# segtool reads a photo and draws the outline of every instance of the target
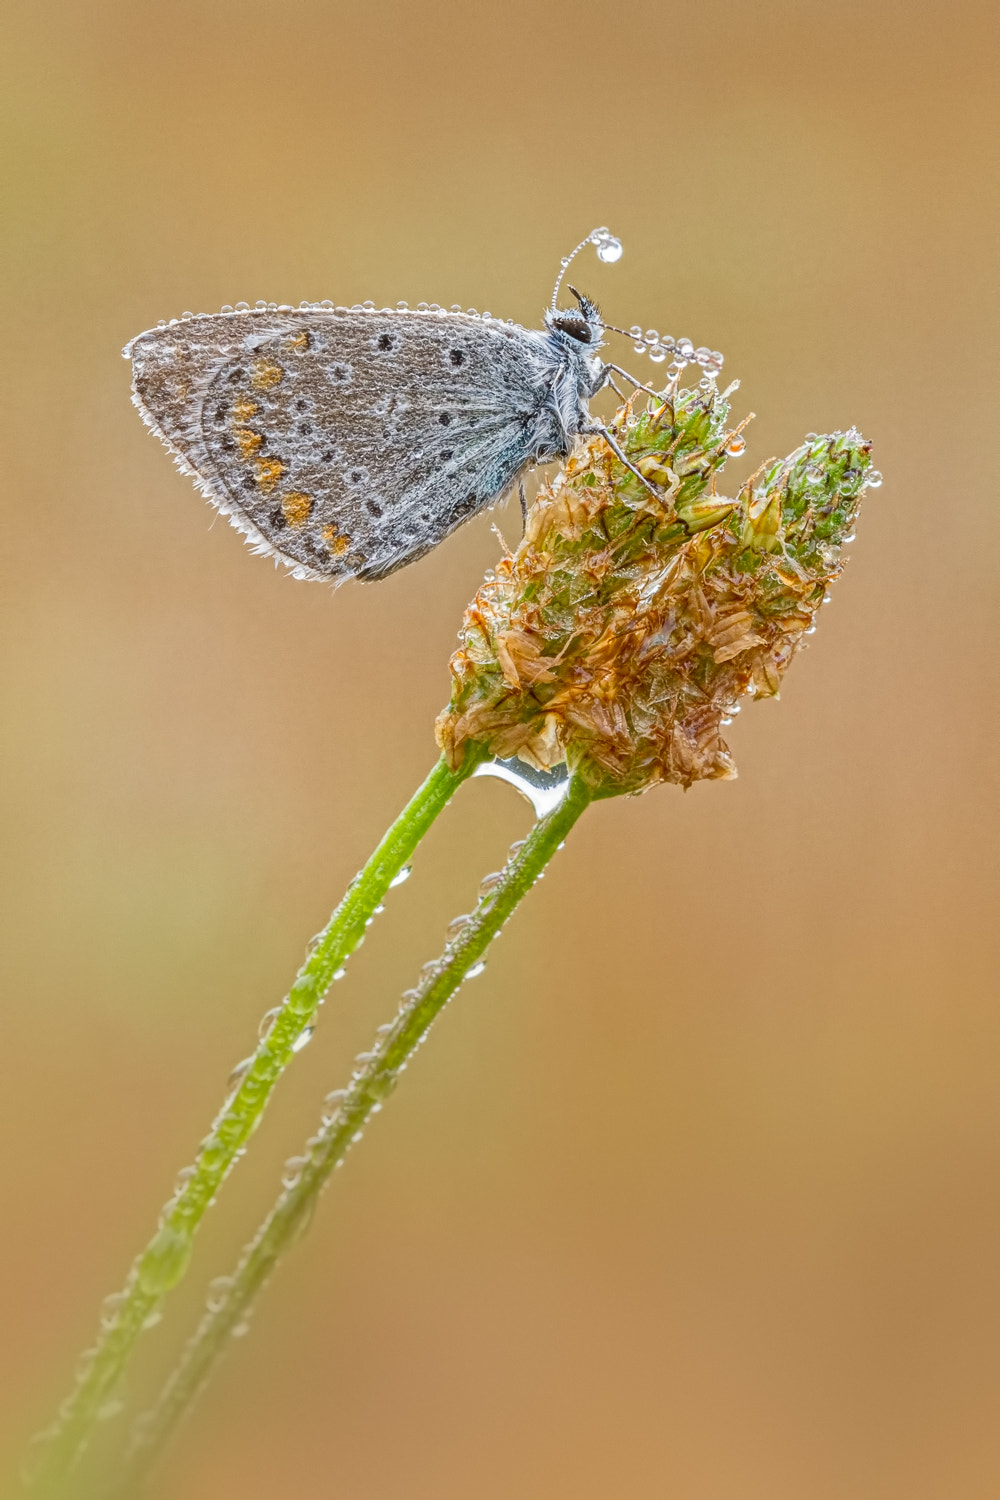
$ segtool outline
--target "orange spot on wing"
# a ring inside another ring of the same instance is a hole
[[[297,527],[304,525],[309,518],[313,508],[313,501],[310,496],[302,492],[290,492],[281,499],[281,510],[290,526]]]
[[[262,435],[248,428],[236,428],[234,434],[243,458],[249,458],[260,446],[263,440]]]
[[[350,542],[346,536],[338,533],[338,528],[333,524],[328,524],[322,527],[322,536],[331,553],[339,556],[349,550]]]
[[[243,396],[233,405],[233,419],[240,424],[248,422],[258,411],[258,405]]]
[[[284,464],[277,458],[254,459],[256,474],[256,483],[266,493],[270,493],[274,488],[284,470]]]
[[[306,350],[310,347],[311,339],[308,331],[304,330],[296,334],[289,336],[284,342],[284,347],[290,350],[301,352]]]
[[[274,387],[283,379],[285,371],[280,366],[262,358],[254,361],[251,377],[251,383],[256,390],[265,391]]]

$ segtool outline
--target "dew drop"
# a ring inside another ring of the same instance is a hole
[[[667,357],[667,351],[661,347],[658,346],[649,350],[649,356],[651,361],[658,364],[664,362]]]
[[[411,866],[407,865],[402,867],[389,883],[389,889],[395,888],[403,884],[409,879],[411,872]]]
[[[405,300],[397,301],[396,308],[397,311],[403,311],[408,310],[408,304]]]
[[[815,625],[810,625],[812,626],[807,627],[803,634],[807,635],[811,635],[815,633],[817,628]]]
[[[304,1156],[292,1156],[285,1163],[282,1178],[282,1183],[286,1190],[292,1190],[300,1181],[304,1169],[309,1163],[309,1158]]]
[[[469,914],[464,914],[455,918],[448,926],[446,930],[446,941],[450,943],[461,934],[462,931],[468,926],[472,919]]]
[[[563,764],[549,771],[538,771],[515,757],[503,760],[497,759],[479,764],[472,776],[490,776],[508,783],[521,793],[531,805],[536,818],[542,818],[562,803],[568,789],[569,783],[568,768]]]
[[[183,1192],[189,1182],[196,1172],[196,1168],[192,1165],[189,1165],[179,1171],[176,1177],[174,1185],[174,1194],[178,1195]],[[115,1294],[123,1297],[125,1294]]]
[[[214,1277],[214,1280],[208,1283],[208,1289],[205,1295],[205,1303],[210,1310],[216,1313],[222,1305],[232,1288],[232,1277]]]
[[[240,312],[244,312],[249,311],[249,303],[245,301],[240,301],[235,304],[235,311]]]
[[[650,329],[645,332],[644,337],[645,343],[650,346],[658,345],[659,341],[659,332],[655,329]]]
[[[259,1024],[258,1031],[258,1037],[260,1041],[265,1041],[270,1034],[281,1012],[281,1007],[275,1007],[267,1012],[262,1018]]]
[[[247,1335],[250,1329],[250,1324],[248,1320],[244,1319],[234,1325],[230,1331],[231,1338],[241,1338]]]
[[[232,1070],[227,1080],[227,1089],[230,1093],[236,1091],[249,1072],[255,1059],[251,1056],[239,1062]]]
[[[384,913],[385,909],[385,905],[383,903],[379,903],[373,910],[373,914],[376,915]]]
[[[347,972],[345,967],[342,966],[335,970],[332,976],[332,981],[338,981],[343,979]]]
[[[480,959],[467,970],[464,976],[465,980],[477,977],[485,971],[486,965],[485,959]]]
[[[621,242],[610,234],[596,242],[596,252],[599,259],[605,263],[613,263],[618,261],[624,252]]]
[[[295,1039],[291,1046],[291,1052],[297,1053],[304,1049],[311,1039],[313,1034],[314,1026],[306,1026]]]
[[[875,470],[871,470],[865,478],[864,483],[865,487],[870,488],[879,488],[883,483],[883,477],[880,471]]]
[[[117,1319],[118,1314],[127,1299],[127,1295],[123,1290],[109,1295],[101,1302],[100,1313],[100,1324],[103,1329],[110,1328]]]
[[[823,595],[822,602],[824,604],[829,604],[832,600],[832,595],[828,592]]]
[[[646,347],[644,343],[636,343],[634,346],[634,353],[637,355],[642,355],[646,353]]]
[[[502,882],[503,878],[502,872],[494,872],[484,877],[479,886],[478,891],[479,898],[484,898],[491,894]]]
[[[726,443],[725,450],[728,455],[735,457],[741,455],[745,450],[747,445],[745,440],[741,435],[737,434]]]

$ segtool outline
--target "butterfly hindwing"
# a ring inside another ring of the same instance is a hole
[[[465,519],[500,498],[537,449],[546,385],[539,335],[511,324],[459,314],[311,308],[230,313],[186,319],[141,335],[129,345],[138,408],[208,495],[261,550],[272,552],[305,576],[378,578],[427,551]]]

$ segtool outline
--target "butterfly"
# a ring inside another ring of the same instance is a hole
[[[371,303],[348,308],[326,303],[227,308],[217,315],[188,315],[140,334],[123,349],[133,367],[133,400],[145,422],[173,453],[176,463],[258,551],[286,564],[297,578],[379,580],[424,555],[461,524],[506,495],[531,466],[566,457],[579,435],[600,432],[621,461],[645,483],[604,425],[591,419],[587,403],[620,368],[597,357],[605,327],[596,304],[574,289],[575,309],[556,308],[560,278],[540,331],[482,314],[433,306],[376,310]],[[602,259],[618,259],[622,246],[605,229],[594,231],[573,253],[594,242]]]

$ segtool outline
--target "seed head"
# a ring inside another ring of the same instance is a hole
[[[728,428],[728,400],[705,382],[699,389],[675,391],[638,413],[630,400],[618,412],[612,429],[623,450],[655,490],[655,495],[617,460],[601,437],[588,438],[538,494],[518,551],[504,558],[465,611],[461,646],[451,660],[452,702],[437,720],[437,738],[452,766],[461,762],[467,741],[479,742],[496,758],[516,757],[545,770],[564,762],[587,778],[599,796],[641,791],[663,780],[683,785],[737,774],[721,728],[743,697],[774,697],[831,584],[842,571],[841,545],[853,532],[860,496],[878,477],[870,467],[870,445],[854,430],[813,438],[784,460],[766,463],[732,499],[717,493],[716,480],[730,453],[742,451],[741,428]]]

